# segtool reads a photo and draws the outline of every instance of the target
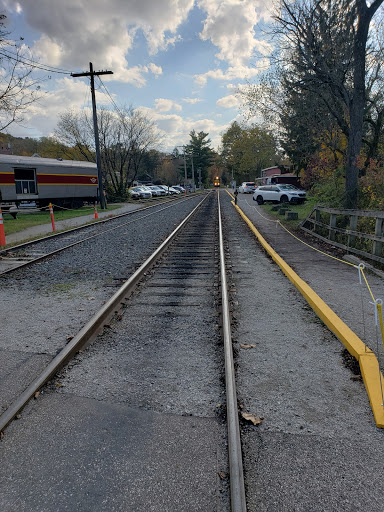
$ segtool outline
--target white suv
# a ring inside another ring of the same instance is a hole
[[[239,192],[242,193],[253,193],[255,189],[255,183],[253,182],[243,182],[241,186],[239,188]]]
[[[262,204],[266,201],[278,202],[287,203],[287,202],[300,204],[306,200],[306,193],[304,190],[298,189],[292,185],[288,184],[277,184],[275,185],[263,185],[256,188],[253,195],[253,200],[257,201],[258,204]]]

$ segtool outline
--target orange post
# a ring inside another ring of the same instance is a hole
[[[0,209],[0,246],[5,246],[6,244],[4,227],[3,218],[1,208]]]
[[[53,211],[53,207],[51,203],[49,203],[49,208],[51,219],[52,227],[52,231],[55,231],[55,224]]]
[[[97,210],[97,206],[95,203],[94,210],[94,219],[98,219],[98,217],[99,219]]]

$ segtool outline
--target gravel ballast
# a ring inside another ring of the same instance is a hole
[[[102,236],[93,238],[25,269],[16,270],[10,274],[0,277],[0,298],[1,304],[0,319],[2,334],[0,338],[0,349],[2,364],[0,368],[0,380],[9,386],[13,375],[17,381],[26,387],[30,382],[31,372],[23,373],[24,360],[36,354],[54,356],[73,337],[153,251],[197,204],[202,196],[179,202],[166,209],[161,204],[153,210],[153,214],[149,215],[149,211],[133,213],[129,218],[124,220],[125,226],[108,232]],[[0,406],[3,409],[7,407],[12,394],[8,388],[6,395],[2,393],[3,400]],[[36,374],[42,369],[38,363],[34,365]],[[111,224],[116,225],[117,219],[112,219]],[[105,230],[105,225],[101,229]]]

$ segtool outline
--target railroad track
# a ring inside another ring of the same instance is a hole
[[[339,341],[319,322],[304,300],[262,250],[248,228],[237,214],[224,192],[218,214],[217,194],[211,194],[165,239],[164,232],[156,243],[154,259],[148,258],[132,276],[118,265],[113,272],[120,288],[54,358],[41,375],[0,418],[2,430],[8,422],[0,448],[3,476],[0,486],[0,506],[5,512],[39,510],[47,512],[70,510],[101,511],[229,511],[288,510],[382,510],[381,472],[384,453],[382,431],[376,430],[363,384],[345,363]],[[110,269],[114,255],[127,258],[133,246],[124,252],[125,240],[149,229],[157,230],[167,219],[160,217],[156,229],[150,224],[138,226],[136,231],[125,230],[107,258]],[[50,260],[34,265],[28,275],[32,289],[47,272],[57,272],[61,266],[49,266]],[[2,278],[2,282],[15,281],[15,288],[28,273],[21,271]],[[235,347],[237,384],[234,388],[232,342]],[[73,253],[70,272],[79,272],[77,254]],[[226,241],[220,233],[219,220],[223,216]],[[227,287],[231,293],[233,314],[229,313]],[[112,243],[117,236],[106,239],[106,246]],[[242,417],[239,429],[237,403]],[[224,253],[230,265],[224,268]],[[241,431],[242,453],[237,432]],[[232,340],[231,323],[236,327]],[[40,392],[36,401],[28,399]]]
[[[0,251],[0,276],[11,272],[18,268],[25,267],[34,262],[39,261],[96,237],[104,236],[111,231],[118,229],[123,229],[131,223],[155,214],[164,210],[170,208],[179,202],[191,200],[191,197],[183,199],[169,199],[150,206],[145,206],[137,210],[113,216],[90,224],[77,227],[36,240],[23,243],[8,249],[4,249]]]
[[[153,411],[159,414],[181,415],[187,419],[181,429],[190,428],[188,417],[208,419],[213,430],[221,440],[205,458],[215,460],[214,485],[201,500],[206,505],[200,510],[213,510],[212,505],[218,506],[217,488],[221,489],[220,506],[229,506],[227,488],[229,480],[231,511],[246,511],[232,346],[225,263],[224,241],[222,231],[219,197],[216,193],[207,196],[178,226],[79,332],[69,342],[0,417],[0,431],[4,429],[23,408],[28,409],[28,415],[38,413],[38,407],[26,404],[42,390],[48,400],[77,395],[97,400],[118,401],[135,408]],[[201,469],[201,462],[194,465],[188,458],[179,465],[191,464],[197,488],[207,476]],[[228,427],[227,433],[216,423],[226,418]],[[177,438],[182,435],[171,421],[170,429]],[[195,450],[191,443],[183,441],[185,450]],[[224,454],[223,437],[228,441],[228,453]],[[196,448],[196,453],[213,448],[204,444],[203,448]],[[217,328],[222,323],[222,337]],[[222,475],[222,482],[216,475]]]

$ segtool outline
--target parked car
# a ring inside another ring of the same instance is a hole
[[[254,182],[243,182],[239,188],[239,192],[242,193],[253,193],[256,187]]]
[[[278,184],[276,185],[263,185],[256,188],[253,195],[253,200],[257,201],[259,205],[262,204],[266,201],[278,202],[287,203],[287,202],[299,204],[304,202],[306,199],[306,191],[299,189],[292,185],[288,184]]]
[[[168,187],[164,185],[157,185],[164,190],[166,195],[170,195],[170,192],[168,191]]]
[[[181,186],[177,185],[172,186],[173,189],[179,190],[180,193],[185,193],[185,189]]]
[[[138,198],[143,198],[147,199],[148,198],[152,198],[152,193],[150,190],[143,186],[141,187],[138,186],[131,189],[130,190],[130,194],[133,199]],[[138,197],[137,198],[137,193],[140,196]]]
[[[152,195],[155,196],[165,196],[166,194],[165,190],[161,187],[153,185],[151,185],[147,187],[152,191]]]
[[[180,193],[180,192],[172,187],[168,187],[167,185],[159,185],[159,187],[161,187],[165,190],[167,195],[172,195]]]
[[[135,190],[134,188],[130,188],[128,192],[131,199],[140,199],[140,194],[139,190]]]

